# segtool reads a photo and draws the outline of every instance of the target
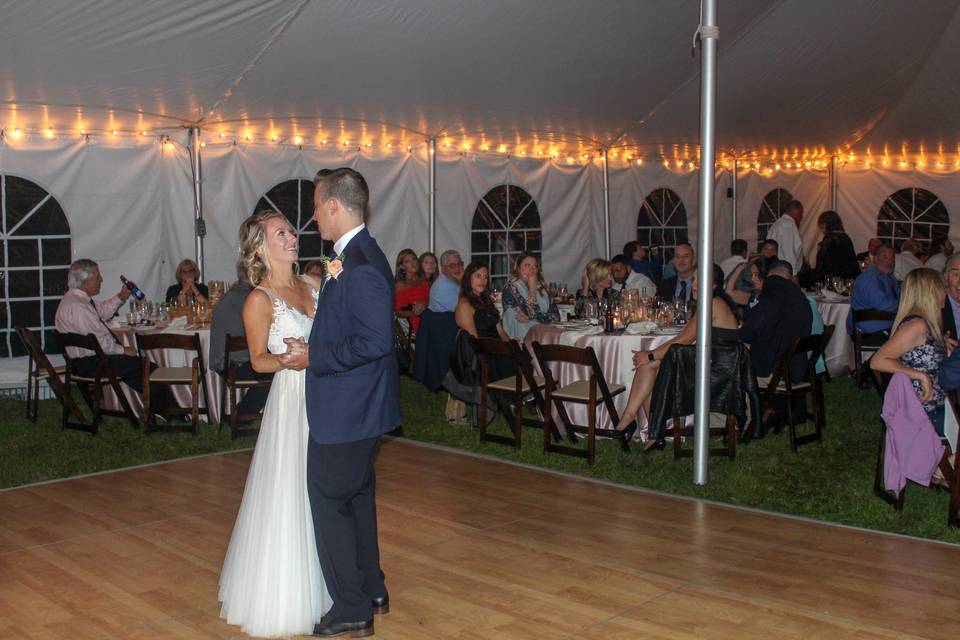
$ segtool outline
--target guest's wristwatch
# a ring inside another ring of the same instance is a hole
[[[648,352],[648,361],[651,363],[655,362],[656,359],[653,352]]]

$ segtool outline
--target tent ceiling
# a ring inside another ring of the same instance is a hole
[[[146,4],[98,0],[61,0],[53,2],[7,2],[0,31],[0,127],[45,132],[166,130],[191,123],[239,137],[295,139],[411,144],[433,135],[457,145],[587,148],[613,143],[664,156],[694,152],[698,137],[698,57],[691,56],[691,38],[699,17],[697,0],[487,0],[479,3],[460,0],[159,0]],[[960,4],[938,0],[739,0],[721,3],[718,138],[722,149],[743,153],[848,148],[899,153],[903,144],[956,152],[960,119],[955,53],[960,47]]]

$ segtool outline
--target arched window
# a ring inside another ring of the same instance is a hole
[[[0,307],[0,353],[1,357],[26,355],[26,350],[15,335],[14,326],[21,325],[40,332],[45,351],[56,349],[51,334],[54,328],[56,310],[66,289],[67,274],[72,258],[70,227],[61,205],[43,188],[29,180],[11,175],[1,175],[0,184],[0,209],[2,213],[2,225],[0,233],[3,243],[0,259],[0,285],[3,297]]]
[[[298,234],[299,244],[299,262],[301,269],[307,262],[318,259],[332,251],[332,241],[321,239],[316,223],[313,219],[314,205],[314,184],[312,180],[304,179],[290,179],[276,185],[260,198],[253,213],[266,209],[273,209],[283,213]]]
[[[925,250],[929,248],[930,240],[946,238],[949,234],[950,221],[948,212],[942,201],[933,193],[923,188],[905,188],[894,193],[885,200],[878,214],[877,221],[877,236],[898,249],[904,240],[912,238],[921,241]]]
[[[535,201],[524,189],[512,185],[500,185],[487,192],[477,205],[472,222],[471,247],[472,260],[486,263],[490,270],[490,288],[502,289],[512,269],[512,260],[521,252],[531,252],[540,257],[542,248],[542,235],[539,212]]]
[[[661,247],[661,254],[665,262],[670,260],[678,243],[688,243],[687,217],[685,207],[678,194],[667,188],[657,188],[648,195],[640,209],[637,221],[637,240],[642,245],[650,247],[654,246]]]
[[[766,238],[770,228],[783,214],[786,210],[787,205],[794,199],[791,193],[787,190],[783,188],[776,188],[768,193],[764,198],[759,209],[757,219],[757,229],[758,251]]]

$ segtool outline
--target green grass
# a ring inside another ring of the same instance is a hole
[[[858,390],[850,379],[838,379],[826,386],[827,420],[823,443],[801,446],[799,454],[790,453],[786,431],[740,447],[735,461],[715,457],[709,460],[709,482],[705,487],[692,484],[692,459],[674,461],[670,449],[643,455],[636,447],[624,454],[613,441],[599,441],[595,465],[589,467],[585,460],[557,454],[543,455],[540,431],[526,428],[521,451],[500,444],[480,444],[474,428],[446,423],[444,416],[445,394],[429,394],[422,386],[402,377],[401,394],[406,437],[529,464],[635,486],[879,530],[960,543],[960,531],[946,526],[948,494],[909,484],[903,513],[897,513],[872,493],[879,432],[880,401],[875,392]],[[0,488],[152,462],[253,446],[255,438],[245,437],[232,442],[226,429],[220,433],[215,425],[203,425],[200,435],[155,433],[147,437],[119,419],[107,419],[98,435],[59,430],[59,406],[53,401],[42,402],[39,423],[31,424],[23,416],[23,402],[0,401],[0,461]],[[498,417],[491,430],[506,432],[506,423]]]

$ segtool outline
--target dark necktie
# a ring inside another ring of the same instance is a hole
[[[94,308],[95,314],[97,318],[100,322],[106,328],[117,344],[122,346],[122,343],[117,336],[113,332],[103,319],[99,316],[99,311],[93,299],[89,300],[91,306]]]
[[[678,298],[682,299],[685,302],[687,299],[687,285],[686,281],[681,279],[679,282],[679,291]]]

